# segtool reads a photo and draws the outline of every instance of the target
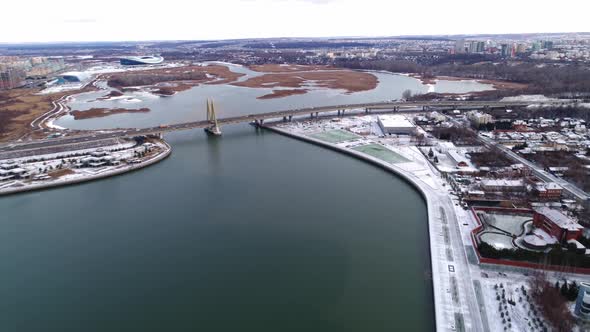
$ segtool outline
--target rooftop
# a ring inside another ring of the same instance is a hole
[[[384,127],[405,128],[413,128],[415,124],[413,124],[403,116],[401,115],[380,115],[378,118],[381,123]]]
[[[540,207],[535,209],[535,213],[536,212],[544,216],[552,222],[562,228],[571,231],[575,231],[582,230],[583,226],[576,221],[570,218],[557,210],[546,207]]]
[[[523,186],[523,184],[522,180],[517,180],[497,179],[483,179],[481,183],[485,186],[491,186],[512,187],[519,187]]]

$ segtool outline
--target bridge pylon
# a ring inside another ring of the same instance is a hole
[[[212,135],[219,136],[222,134],[216,118],[216,112],[215,114],[214,104],[212,99],[207,99],[207,121],[208,121],[210,125],[204,129],[207,133]]]

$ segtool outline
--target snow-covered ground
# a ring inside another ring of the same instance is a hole
[[[554,98],[550,98],[543,95],[518,95],[520,96],[515,96],[505,97],[501,99],[501,101],[506,102],[521,102],[519,101],[526,102],[549,102],[558,101],[558,99]]]
[[[159,68],[171,68],[185,66],[185,64],[172,62],[159,65],[133,66],[125,66],[115,63],[103,64],[90,67],[82,71],[84,73],[89,75],[89,79],[78,83],[54,84],[51,85],[39,92],[39,94],[50,94],[69,91],[74,91],[82,89],[100,74],[115,73],[129,71],[134,71]]]
[[[124,140],[114,145],[91,149],[75,150],[50,154],[38,155],[1,161],[0,164],[14,163],[26,171],[27,177],[23,179],[13,179],[0,181],[0,195],[10,193],[85,181],[118,174],[148,165],[163,158],[170,153],[170,147],[162,141],[155,141],[155,143],[137,144],[133,141]],[[92,152],[103,151],[113,158],[117,163],[96,167],[79,167],[85,158],[90,157]]]

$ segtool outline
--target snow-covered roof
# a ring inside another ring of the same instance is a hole
[[[459,153],[455,150],[449,150],[447,153],[453,160],[456,164],[464,163],[467,165],[469,165],[469,160],[463,155]]]
[[[570,231],[575,231],[582,230],[583,226],[576,221],[570,218],[557,210],[546,207],[540,207],[535,209],[536,212],[544,216],[553,223],[563,229],[566,229]]]
[[[554,190],[562,190],[563,188],[559,185],[553,182],[548,182],[550,183],[541,183],[536,185],[536,189],[539,191]]]
[[[68,72],[60,74],[59,76],[62,77],[66,78],[69,77],[74,77],[78,79],[80,81],[84,81],[90,78],[91,76],[91,75],[85,72],[81,72],[73,71],[72,72]]]
[[[524,242],[532,246],[537,247],[544,247],[548,245],[554,244],[558,242],[557,239],[540,228],[536,228],[531,235],[527,235],[523,238]]]
[[[518,180],[498,179],[483,179],[481,183],[482,183],[483,186],[489,187],[493,186],[498,187],[520,187],[524,186],[522,180]]]
[[[575,239],[571,239],[566,242],[569,244],[573,244],[575,245],[577,249],[586,249],[586,247],[582,244],[576,240]]]
[[[413,128],[415,124],[413,124],[403,116],[401,115],[380,115],[378,118],[382,125],[387,128]]]

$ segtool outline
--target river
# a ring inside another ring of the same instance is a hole
[[[123,113],[100,118],[77,120],[69,115],[60,118],[54,123],[61,127],[77,129],[100,129],[113,128],[148,127],[202,120],[206,119],[206,98],[214,98],[217,114],[219,118],[299,108],[387,101],[400,98],[404,90],[408,89],[416,93],[436,92],[445,93],[464,93],[472,91],[481,91],[493,89],[492,85],[480,83],[472,80],[460,81],[439,80],[433,85],[425,85],[413,77],[383,72],[372,72],[379,80],[378,86],[372,90],[347,94],[341,90],[311,87],[309,92],[303,95],[296,95],[280,98],[260,100],[256,97],[271,93],[273,89],[267,88],[252,88],[227,85],[213,85],[203,84],[178,93],[171,97],[159,97],[147,92],[131,92],[122,97],[109,100],[96,100],[108,93],[103,90],[76,95],[68,105],[74,110],[87,110],[93,108],[126,108],[130,109],[151,108],[149,113]],[[230,70],[246,74],[239,80],[243,80],[261,74],[240,66],[232,65]]]
[[[412,187],[388,173],[346,156],[268,132],[259,132],[247,125],[226,127],[222,139],[209,139],[199,130],[166,136],[174,149],[172,156],[163,162],[138,172],[86,184],[1,198],[2,230],[0,234],[0,259],[3,263],[0,278],[0,331],[379,331],[405,330],[426,331],[434,329],[425,203]]]
[[[0,331],[429,331],[434,329],[434,320],[426,205],[416,190],[399,178],[348,156],[242,124],[223,128],[223,138],[208,138],[200,129],[165,136],[174,149],[170,159],[137,172],[85,184],[0,198],[0,313]],[[390,74],[375,92],[348,95],[326,90],[305,95],[260,102],[244,88],[203,85],[170,98],[144,99],[153,109],[148,116],[130,114],[80,121],[63,118],[60,126],[92,128],[146,125],[161,121],[178,122],[200,116],[205,96],[215,97],[224,116],[288,108],[315,104],[344,103],[377,97],[398,97],[409,83],[428,90],[412,78]],[[75,98],[80,106],[85,97]],[[231,94],[233,88],[243,92]]]

